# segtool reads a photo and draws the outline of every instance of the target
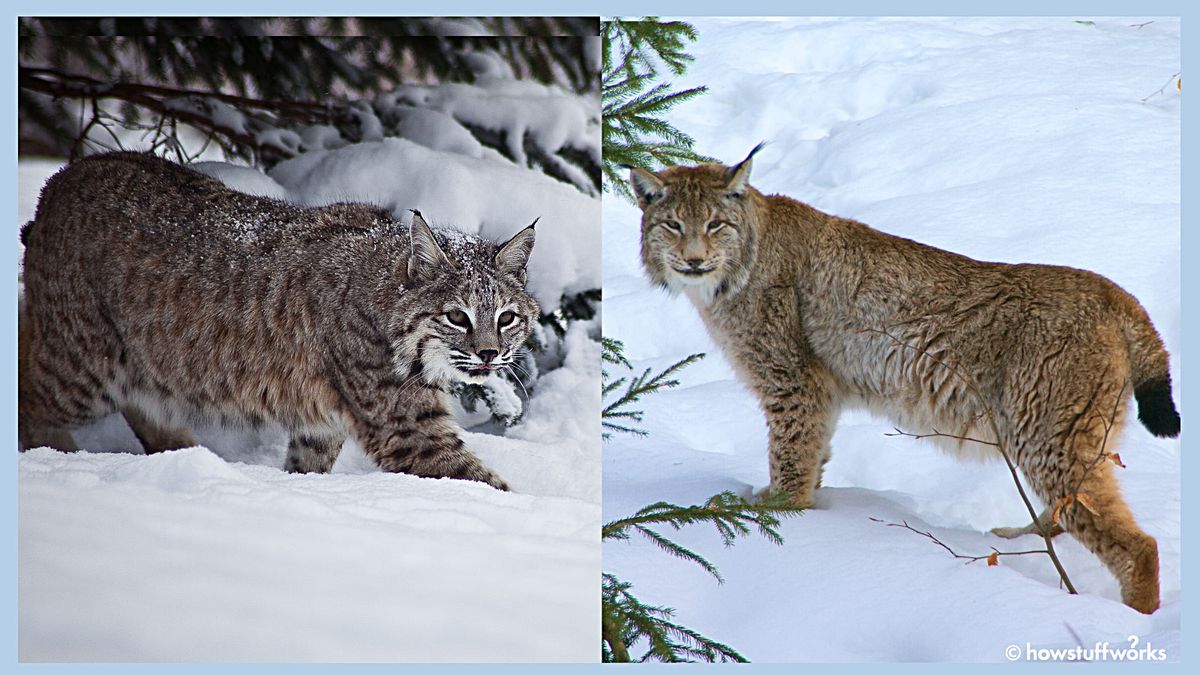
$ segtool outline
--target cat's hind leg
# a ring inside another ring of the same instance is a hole
[[[90,359],[67,342],[61,331],[39,331],[30,319],[20,317],[18,333],[18,440],[23,449],[51,447],[68,453],[78,449],[70,430],[110,414],[116,405],[103,389],[112,376],[105,359]]]
[[[139,408],[126,405],[121,411],[127,422],[141,444],[146,454],[153,454],[159,452],[197,446],[197,441],[189,430],[185,429],[162,426]]]
[[[1153,613],[1159,606],[1159,560],[1157,542],[1138,526],[1128,506],[1121,496],[1116,478],[1112,473],[1112,465],[1105,460],[1085,474],[1082,468],[1071,473],[1071,478],[1082,478],[1073,502],[1063,507],[1059,516],[1064,529],[1095,554],[1115,576],[1120,584],[1122,601],[1127,605],[1143,613]]]
[[[1012,539],[1028,534],[1041,535],[1043,530],[1047,531],[1050,537],[1054,537],[1065,532],[1060,524],[1053,522],[1052,507],[1047,507],[1039,516],[1036,522],[1032,522],[1024,526],[992,528],[991,533],[1003,538]]]
[[[345,440],[345,436],[327,436],[300,434],[295,434],[290,438],[285,465],[285,471],[292,473],[328,473],[332,468],[339,454]]]
[[[1089,396],[1057,399],[1049,403],[1055,414],[1051,436],[1036,442],[1025,441],[1017,451],[1018,464],[1044,503],[1057,510],[1063,529],[1096,555],[1120,583],[1122,601],[1134,609],[1147,614],[1156,611],[1160,602],[1158,549],[1156,540],[1141,529],[1121,494],[1110,456],[1123,423],[1129,388],[1117,386],[1126,380],[1127,372],[1109,363],[1109,368],[1086,368],[1081,372],[1104,373],[1082,390],[1091,392]]]

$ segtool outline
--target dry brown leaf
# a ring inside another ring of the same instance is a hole
[[[1060,525],[1060,517],[1062,510],[1071,504],[1074,500],[1074,495],[1067,495],[1056,500],[1051,516],[1051,521],[1053,525]]]
[[[1090,496],[1083,493],[1078,493],[1074,496],[1076,502],[1083,506],[1088,511],[1093,515],[1099,515]]]
[[[1127,468],[1125,464],[1122,461],[1119,453],[1114,452],[1109,454],[1109,458],[1113,463],[1122,468]]]
[[[987,566],[997,566],[999,558],[999,551],[993,551],[987,558]]]

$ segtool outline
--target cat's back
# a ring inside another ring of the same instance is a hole
[[[150,154],[131,152],[114,152],[86,157],[67,165],[49,179],[42,190],[35,220],[44,227],[95,226],[106,224],[117,226],[174,210],[186,210],[191,203],[231,198],[235,193],[213,178]],[[93,215],[98,217],[78,218],[84,215]]]
[[[214,254],[241,247],[260,248],[275,238],[289,235],[298,224],[305,222],[303,209],[281,201],[237,192],[216,179],[153,155],[131,152],[117,152],[87,157],[67,166],[50,178],[42,191],[35,219],[25,236],[32,251],[43,247],[62,254],[74,252],[90,255],[145,248],[167,253],[177,247],[194,253],[200,247],[210,248]]]

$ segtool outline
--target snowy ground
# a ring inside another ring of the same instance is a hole
[[[1114,280],[1144,303],[1173,356],[1173,379],[1180,382],[1180,97],[1173,77],[1180,69],[1179,22],[1171,20],[1095,19],[1093,25],[1060,18],[916,19],[697,20],[696,62],[676,86],[708,85],[710,93],[673,111],[672,122],[697,138],[697,150],[733,164],[762,139],[770,143],[756,158],[751,183],[765,192],[783,193],[889,232],[985,260],[1063,264],[1092,269]],[[1036,548],[1034,536],[1008,542],[986,533],[992,526],[1025,524],[1029,519],[1002,464],[965,464],[920,441],[885,437],[887,422],[856,413],[841,416],[817,507],[783,525],[784,547],[754,538],[724,550],[715,534],[699,528],[678,533],[678,541],[709,556],[727,580],[721,587],[697,567],[667,557],[643,540],[605,545],[604,567],[630,582],[643,602],[674,607],[681,622],[736,648],[753,661],[1005,661],[1005,647],[1129,646],[1131,635],[1180,659],[1180,442],[1153,438],[1133,421],[1119,441],[1124,492],[1144,529],[1159,540],[1163,608],[1148,617],[1121,605],[1117,584],[1096,558],[1067,536],[1055,543],[1080,596],[1060,590],[1051,564],[1042,556],[1005,557],[998,567],[963,564],[923,537],[870,520],[903,521],[932,533],[962,553]],[[647,284],[638,259],[638,210],[613,198],[604,208],[605,335],[624,341],[636,369],[662,368],[695,351],[709,356],[681,373],[682,387],[645,399],[647,438],[615,437],[604,448],[604,516],[609,521],[659,499],[690,505],[726,488],[745,494],[768,484],[765,426],[754,399],[737,381],[685,298],[671,298]]]
[[[598,320],[575,324],[547,357],[521,423],[498,434],[466,433],[463,439],[514,488],[505,494],[478,483],[384,474],[350,441],[329,475],[290,475],[281,471],[287,442],[282,430],[262,434],[214,428],[196,430],[201,447],[146,457],[122,419],[111,417],[75,434],[80,446],[91,451],[69,455],[42,448],[23,453],[19,460],[19,657],[34,661],[595,661],[599,625],[599,373]],[[420,133],[310,152],[277,166],[269,176],[247,168],[212,162],[198,167],[239,189],[307,204],[352,200],[372,201],[401,214],[418,207],[432,223],[504,240],[540,216],[529,288],[547,310],[555,307],[561,295],[599,286],[599,199],[490,152],[449,142],[465,132],[447,117]],[[19,223],[32,218],[40,185],[59,165],[53,161],[21,161]],[[567,105],[538,118],[516,113],[510,121],[522,128],[574,129],[576,143],[587,121],[561,119],[585,111]]]

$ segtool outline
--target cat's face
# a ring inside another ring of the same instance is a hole
[[[643,263],[653,282],[674,292],[694,293],[707,300],[740,287],[748,277],[752,261],[755,236],[748,206],[747,183],[750,163],[748,159],[734,168],[711,164],[692,167],[674,167],[655,174],[639,169],[631,170],[631,182],[643,212],[641,248]]]
[[[534,228],[530,226],[502,245],[448,231],[434,233],[426,228],[424,232],[414,224],[414,248],[409,277],[424,280],[420,293],[424,298],[421,316],[415,332],[419,334],[416,357],[427,380],[437,384],[460,382],[479,384],[493,374],[512,365],[539,318],[541,309],[525,289],[526,265],[534,244]]]

